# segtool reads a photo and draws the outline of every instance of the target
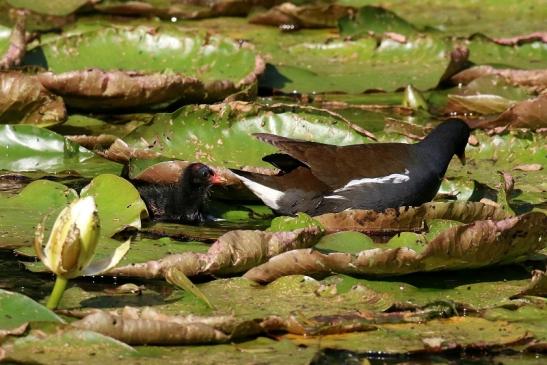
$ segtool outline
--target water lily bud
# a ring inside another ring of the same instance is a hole
[[[404,92],[402,106],[410,108],[414,110],[423,109],[427,111],[428,107],[427,103],[424,97],[419,90],[418,90],[411,85],[407,85]]]
[[[81,275],[83,269],[89,265],[94,255],[99,236],[99,222],[96,205],[92,196],[73,201],[69,206],[62,210],[55,222],[44,250],[42,247],[42,237],[35,239],[35,248],[38,255],[44,264],[53,272],[58,275],[68,278],[75,277]],[[44,227],[41,227],[38,233],[42,233]]]

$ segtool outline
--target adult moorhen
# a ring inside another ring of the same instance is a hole
[[[232,170],[240,180],[267,205],[279,213],[290,215],[300,212],[316,215],[331,212],[338,212],[351,208],[381,211],[402,206],[417,206],[431,200],[437,192],[449,163],[455,154],[465,163],[465,150],[470,132],[468,125],[460,119],[450,119],[436,127],[425,139],[415,144],[393,143],[380,143],[343,146],[338,146],[293,139],[262,133],[253,134],[260,140],[271,144],[283,152],[266,156],[262,159],[282,170],[279,174],[273,176],[236,170]]]
[[[224,183],[225,179],[221,176],[217,174],[209,167],[201,163],[192,163],[183,170],[177,183],[175,184],[156,184],[139,182],[135,184],[154,220],[173,221],[183,223],[203,223],[205,219],[205,215],[204,210],[210,189],[212,185]]]

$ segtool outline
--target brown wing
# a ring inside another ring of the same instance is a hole
[[[313,142],[298,140],[262,133],[253,134],[260,140],[272,144],[283,152],[300,161],[311,169],[313,175],[333,189],[340,188],[353,179],[385,176],[395,173],[404,173],[406,167],[411,161],[411,155],[412,145],[397,143],[380,143],[343,146],[337,146]]]

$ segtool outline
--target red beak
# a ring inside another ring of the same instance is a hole
[[[221,185],[227,182],[227,180],[219,174],[215,173],[215,174],[211,176],[209,180],[211,184],[216,185]]]

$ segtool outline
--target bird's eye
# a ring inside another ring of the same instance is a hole
[[[199,174],[201,177],[205,177],[209,176],[209,171],[206,169],[201,169],[199,173]]]

